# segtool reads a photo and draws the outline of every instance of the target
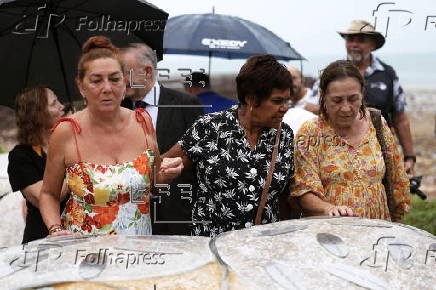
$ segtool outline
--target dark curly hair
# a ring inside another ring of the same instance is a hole
[[[320,115],[326,120],[328,120],[328,116],[326,111],[325,102],[325,94],[327,90],[328,86],[331,82],[335,81],[349,77],[356,79],[360,83],[361,87],[361,92],[363,96],[365,93],[365,81],[358,69],[351,61],[345,60],[338,60],[331,63],[324,69],[320,78],[319,90],[320,94],[319,104],[320,106]],[[359,109],[361,119],[366,116],[366,108],[363,98],[362,100],[362,104]]]
[[[241,68],[236,78],[238,100],[242,104],[246,104],[246,96],[253,96],[255,99],[255,106],[259,106],[261,102],[267,99],[271,94],[273,89],[282,89],[293,88],[292,79],[291,75],[284,65],[280,64],[274,56],[270,55],[257,55],[249,58]]]
[[[15,106],[16,119],[18,130],[17,137],[19,144],[28,145],[42,145],[44,141],[43,136],[44,131],[49,130],[51,125],[47,119],[48,113],[48,96],[47,87],[41,86],[36,86],[34,87],[25,89],[16,97]]]

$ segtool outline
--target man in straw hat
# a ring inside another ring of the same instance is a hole
[[[383,35],[375,30],[373,25],[366,21],[362,20],[353,20],[350,26],[346,31],[338,32],[344,39],[347,53],[347,59],[353,62],[358,68],[366,82],[365,99],[367,106],[380,109],[389,126],[394,128],[402,147],[404,156],[405,168],[411,178],[414,174],[414,165],[416,161],[416,157],[414,151],[409,119],[405,109],[406,104],[404,92],[399,83],[399,80],[393,68],[383,62],[372,54],[372,52],[382,47],[385,43],[385,39]],[[314,94],[318,95],[318,87],[319,81],[313,86]]]

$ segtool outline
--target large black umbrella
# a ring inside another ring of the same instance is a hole
[[[301,60],[305,58],[289,45],[289,42],[285,41],[266,28],[250,21],[242,19],[238,17],[219,14],[209,13],[207,14],[188,14],[176,16],[169,19],[165,28],[164,39],[164,53],[169,54],[185,54],[209,56],[209,71],[210,69],[210,57],[215,56],[230,59],[244,59],[257,54],[270,54],[281,60]]]
[[[104,35],[110,37],[115,45],[122,46],[132,42],[144,42],[154,49],[161,60],[162,50],[163,33],[168,14],[162,10],[144,1],[129,0],[19,0],[0,5],[0,63],[1,67],[0,96],[0,104],[12,106],[16,95],[22,88],[37,84],[45,84],[52,88],[61,100],[70,102],[76,95],[74,80],[77,61],[81,51],[81,45],[92,35]]]

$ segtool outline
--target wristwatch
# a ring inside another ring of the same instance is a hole
[[[413,163],[416,163],[416,155],[405,155],[404,158],[404,162],[408,161],[407,160],[411,159],[415,162]]]

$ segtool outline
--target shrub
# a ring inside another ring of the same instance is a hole
[[[410,210],[403,219],[402,223],[410,225],[429,232],[436,236],[436,201],[421,200],[418,196],[412,195],[412,205]]]

